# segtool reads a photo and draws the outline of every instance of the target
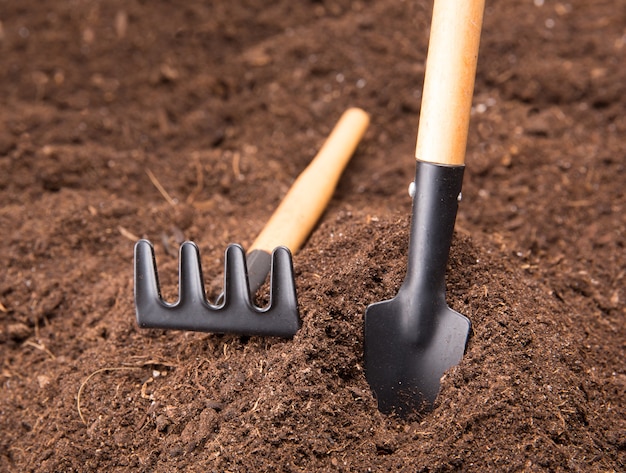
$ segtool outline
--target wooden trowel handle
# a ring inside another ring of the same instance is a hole
[[[428,51],[416,149],[416,159],[444,165],[460,165],[464,164],[481,29],[485,0],[435,0]]]
[[[314,159],[296,180],[262,231],[250,247],[249,252],[259,249],[269,253],[278,246],[285,246],[295,253],[305,241],[329,202],[341,175],[357,146],[369,123],[369,114],[358,108],[349,108],[341,117],[339,121]]]

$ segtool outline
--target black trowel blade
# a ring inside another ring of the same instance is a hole
[[[365,315],[365,370],[367,379],[377,400],[379,410],[386,414],[394,413],[403,418],[413,413],[422,413],[430,411],[439,392],[441,378],[446,371],[460,362],[463,356],[470,331],[470,321],[466,317],[451,309],[446,304],[416,304],[401,293],[396,298],[371,305],[367,308]],[[409,333],[405,321],[413,319],[422,327],[422,333]]]

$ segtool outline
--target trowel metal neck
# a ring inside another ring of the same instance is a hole
[[[463,165],[451,166],[417,160],[416,168],[407,274],[402,289],[410,291],[427,291],[427,293],[438,293],[445,297],[445,275],[462,185],[464,169]]]

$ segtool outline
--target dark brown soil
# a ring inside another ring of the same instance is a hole
[[[448,304],[471,319],[474,329],[464,360],[446,375],[435,411],[410,423],[380,414],[362,372],[363,314],[367,304],[394,296],[404,277],[411,203],[406,190],[414,171],[413,155],[431,12],[431,1],[374,1],[185,2],[105,1],[0,2],[0,338],[0,472],[405,471],[623,471],[626,467],[626,250],[626,140],[626,2],[599,0],[487,2],[461,205],[448,270]],[[210,294],[221,290],[223,252],[230,241],[249,245],[295,178],[315,154],[342,112],[350,106],[361,106],[373,116],[371,124],[318,227],[294,260],[303,326],[293,341],[139,329],[134,319],[132,251],[137,237],[154,241],[164,291],[169,297],[176,293],[177,247],[186,238],[199,243]],[[169,203],[150,181],[151,172],[175,202]]]

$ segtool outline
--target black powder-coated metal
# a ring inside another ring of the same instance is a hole
[[[301,325],[298,309],[291,254],[287,247],[278,247],[272,252],[270,274],[270,302],[266,308],[260,308],[254,305],[249,283],[245,253],[241,246],[234,244],[229,245],[225,252],[224,291],[217,304],[211,304],[206,297],[198,248],[194,242],[185,242],[180,248],[179,273],[179,300],[173,304],[162,300],[158,277],[154,249],[148,240],[139,240],[135,246],[135,298],[137,324],[143,328],[156,328],[247,335],[271,336],[288,338],[293,337]],[[265,276],[256,275],[253,284],[259,286],[263,283]],[[262,254],[257,260],[262,266],[267,264]]]
[[[377,399],[379,410],[384,413],[394,413],[402,417],[431,410],[440,389],[440,380],[445,371],[460,362],[464,353],[471,326],[469,319],[448,307],[445,298],[445,275],[462,184],[464,166],[450,166],[417,161],[407,272],[405,280],[395,298],[370,305],[366,310],[364,325],[364,352],[366,377]]]

